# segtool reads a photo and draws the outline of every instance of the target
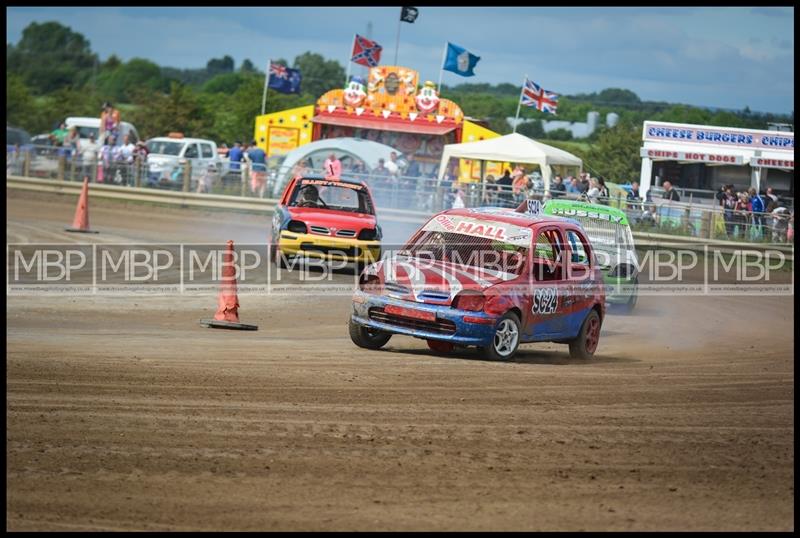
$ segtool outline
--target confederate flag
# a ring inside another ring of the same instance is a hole
[[[380,61],[380,56],[382,49],[380,45],[359,35],[356,35],[352,54],[351,61],[368,67],[374,67],[378,65]]]

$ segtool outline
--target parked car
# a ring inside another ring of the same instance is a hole
[[[100,117],[67,117],[64,122],[67,130],[73,127],[77,129],[80,140],[88,140],[90,133],[94,135],[96,141],[99,142]],[[115,142],[115,145],[121,145],[125,135],[128,135],[130,142],[134,144],[139,140],[139,135],[134,125],[128,122],[121,121],[119,128],[119,135]]]
[[[147,164],[147,176],[148,184],[152,186],[158,186],[180,190],[183,186],[183,167],[190,163],[191,169],[191,184],[189,188],[193,189],[199,179],[211,168],[218,174],[223,168],[223,163],[218,153],[216,143],[211,140],[195,138],[185,138],[182,134],[174,133],[168,136],[152,138],[145,143],[148,149]]]
[[[396,255],[368,266],[360,275],[349,323],[350,339],[359,347],[376,350],[386,344],[393,335],[405,335],[425,339],[434,351],[447,352],[458,346],[477,346],[483,356],[492,360],[511,360],[521,343],[549,341],[568,344],[571,356],[587,360],[596,352],[605,311],[605,297],[601,273],[586,233],[576,221],[559,217],[529,216],[509,208],[449,209],[432,217],[410,239]]]
[[[271,258],[277,265],[283,265],[285,259],[300,256],[333,261],[343,261],[361,266],[380,258],[382,233],[377,221],[374,203],[369,189],[365,183],[319,176],[293,178],[285,189],[276,207],[272,222],[272,239],[270,249]]]

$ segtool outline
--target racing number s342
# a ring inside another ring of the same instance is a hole
[[[349,323],[350,337],[356,345],[370,349],[379,349],[395,334],[425,339],[433,350],[445,351],[457,346],[477,346],[486,358],[504,360],[513,357],[521,343],[550,341],[568,344],[572,357],[589,358],[596,352],[605,311],[603,281],[590,244],[580,224],[573,220],[559,217],[532,216],[501,208],[449,210],[435,215],[415,233],[403,248],[394,255],[369,266],[360,275]]]

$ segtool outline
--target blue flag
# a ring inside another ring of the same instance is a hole
[[[282,93],[293,93],[300,94],[301,75],[299,70],[285,67],[279,64],[270,63],[270,68],[268,88],[276,90]]]
[[[465,77],[474,76],[475,74],[473,70],[480,58],[463,48],[448,42],[446,58],[443,67],[444,70],[450,71]]]

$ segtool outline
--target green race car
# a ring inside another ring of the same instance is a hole
[[[608,206],[570,200],[552,199],[541,205],[540,211],[546,215],[562,216],[578,221],[586,232],[596,252],[606,288],[606,301],[611,305],[617,305],[628,312],[633,310],[637,301],[639,265],[632,234],[627,216],[622,210]]]

